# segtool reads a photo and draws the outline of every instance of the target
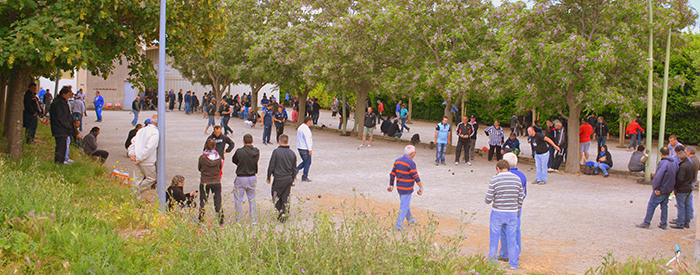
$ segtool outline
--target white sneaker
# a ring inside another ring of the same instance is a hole
[[[554,173],[558,173],[559,172],[558,169],[554,169],[553,171]]]
[[[554,172],[554,169],[550,168],[549,167],[547,171],[550,172]]]
[[[75,162],[73,160],[69,159],[68,159],[64,162],[69,164]]]
[[[361,144],[357,147],[363,147],[364,145],[365,144]]]
[[[371,143],[370,145],[369,143],[367,147],[371,147]]]
[[[459,163],[460,162],[455,162],[455,165],[458,165]]]
[[[471,162],[467,162],[467,165],[470,166],[473,164]]]

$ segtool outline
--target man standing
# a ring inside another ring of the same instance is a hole
[[[564,156],[567,152],[567,134],[562,124],[559,120],[555,120],[554,125],[554,129],[552,133],[554,142],[560,149],[554,152],[554,159],[548,171],[554,172],[558,172],[558,169],[563,161]]]
[[[276,113],[274,114],[273,119],[275,125],[276,131],[276,142],[279,143],[279,138],[284,132],[285,123],[287,119],[287,115],[282,104],[280,104]]]
[[[441,164],[445,165],[445,152],[447,147],[450,143],[449,138],[451,134],[450,124],[448,123],[449,119],[445,116],[444,116],[441,122],[437,124],[435,131],[436,156],[435,164],[437,165]]]
[[[297,148],[302,161],[297,167],[295,175],[299,170],[303,169],[302,180],[304,182],[311,182],[312,180],[308,178],[308,174],[310,167],[311,163],[312,151],[313,143],[312,134],[309,127],[312,122],[312,118],[308,116],[304,118],[304,122],[298,127],[297,132]]]
[[[76,135],[80,138],[80,135],[73,126],[73,120],[67,100],[72,97],[72,92],[70,86],[64,86],[60,91],[58,97],[53,102],[49,110],[51,119],[50,121],[52,134],[55,139],[55,144],[56,142],[54,161],[59,164],[67,164],[65,155],[66,155],[68,143],[68,138],[71,136]]]
[[[416,193],[421,196],[423,192],[423,188],[421,180],[417,172],[416,164],[413,160],[416,153],[414,145],[407,145],[404,150],[404,155],[395,161],[390,176],[389,188],[387,188],[388,192],[393,192],[394,182],[396,179],[396,187],[400,197],[400,203],[399,212],[395,226],[396,230],[405,230],[408,229],[402,225],[405,219],[409,226],[415,223],[417,219],[413,218],[410,209],[410,203],[414,187],[414,183],[418,185],[419,189]]]
[[[510,169],[509,171],[519,177],[522,185],[524,195],[523,200],[527,195],[527,179],[523,172],[519,171],[517,167],[518,157],[513,153],[505,153],[503,159],[509,163]],[[509,261],[508,245],[507,240],[506,230],[504,227],[501,231],[500,241],[501,243],[501,247],[499,255],[499,260],[507,262]],[[522,251],[521,240],[521,222],[522,206],[518,212],[517,219],[518,217],[516,228],[515,237],[515,241],[517,245],[518,249],[518,255]]]
[[[367,110],[367,114],[366,112],[363,130],[362,142],[359,147],[363,147],[366,139],[367,134],[370,137],[368,147],[371,147],[371,144],[373,140],[373,130],[376,129],[377,116],[372,112],[372,107],[368,107]]]
[[[670,152],[669,157],[669,158],[674,159],[678,156],[677,155],[675,148],[679,146],[683,146],[683,144],[678,141],[676,136],[675,135],[671,135],[669,138],[669,143],[668,147]]]
[[[278,220],[281,222],[285,222],[287,218],[288,208],[289,208],[288,201],[290,194],[292,185],[299,169],[295,169],[296,163],[296,156],[292,150],[288,146],[289,137],[284,134],[280,136],[279,147],[273,151],[272,155],[271,155],[267,173],[267,183],[271,183],[271,176],[274,176],[274,180],[272,183],[271,194],[274,201],[275,199],[275,207],[278,212]],[[308,120],[309,125],[312,121],[308,116],[304,121]],[[308,152],[310,157],[311,150],[309,148]],[[308,124],[302,124],[302,126],[306,125],[308,129]]]
[[[385,110],[384,105],[381,101],[382,100],[378,100],[377,102],[378,106],[378,117],[381,121],[382,119],[382,114],[384,111]]]
[[[136,126],[136,125],[138,122],[138,118],[140,111],[138,101],[139,103],[139,96],[136,96],[136,97],[132,103],[132,111],[134,115],[134,119],[131,122],[132,126]]]
[[[178,104],[178,111],[180,111],[182,106],[183,96],[182,90],[181,88],[177,96]]]
[[[402,118],[401,114],[402,108],[402,100],[399,100],[397,104],[395,109],[395,113],[397,118]],[[402,130],[403,132],[403,129]]]
[[[528,127],[528,133],[531,138],[532,144],[534,148],[535,157],[536,165],[536,181],[532,184],[539,184],[544,185],[547,181],[547,164],[549,157],[549,149],[547,144],[549,144],[557,150],[561,149],[548,137],[541,133],[536,133],[533,127]]]
[[[93,127],[87,135],[83,138],[81,142],[81,146],[87,156],[98,156],[103,164],[110,154],[106,150],[98,150],[97,137],[100,133],[100,127]]]
[[[24,106],[23,117],[23,125],[27,132],[26,135],[26,143],[33,143],[36,132],[38,125],[38,117],[40,113],[40,104],[38,99],[36,95],[37,91],[37,85],[34,83],[30,83],[28,89],[25,93],[23,102]]]
[[[191,92],[189,91],[188,90],[184,96],[185,106],[185,111],[187,115],[189,115],[191,111],[190,109],[191,103]]]
[[[602,116],[598,117],[598,123],[595,125],[594,130],[594,136],[597,140],[598,144],[598,151],[599,153],[601,147],[606,144],[606,140],[609,139],[609,129],[608,125],[604,120]]]
[[[584,164],[589,161],[589,152],[591,141],[591,136],[594,133],[593,128],[586,119],[582,119],[582,124],[579,128],[579,132],[580,150],[581,154],[580,159],[580,164]]]
[[[485,198],[485,202],[492,205],[490,225],[489,259],[495,259],[498,252],[498,245],[501,235],[501,231],[505,228],[510,268],[515,270],[519,265],[519,255],[520,249],[516,241],[516,235],[518,220],[518,213],[522,206],[525,197],[524,192],[520,178],[509,171],[510,167],[507,161],[501,159],[496,166],[497,174],[492,178]]]
[[[456,126],[457,130],[458,142],[456,150],[455,165],[458,165],[460,157],[462,150],[464,151],[464,160],[467,165],[471,165],[470,158],[470,151],[473,151],[471,144],[471,139],[470,137],[473,132],[471,125],[469,124],[468,117],[464,116],[461,122]]]
[[[504,134],[503,130],[500,126],[500,122],[498,120],[494,120],[494,125],[488,127],[485,131],[486,134],[489,138],[489,145],[490,145],[488,157],[488,161],[492,160],[494,153],[496,153],[497,161],[502,160],[501,149],[502,145],[504,141]]]
[[[675,182],[674,191],[676,196],[677,218],[669,227],[676,229],[690,228],[691,213],[689,210],[693,207],[690,203],[690,194],[693,190],[693,183],[697,175],[695,169],[695,167],[688,157],[685,151],[677,152],[680,163]]]
[[[222,134],[222,127],[217,125],[218,126],[214,126],[213,132],[207,139],[207,140],[211,139],[215,141],[215,149],[221,158],[225,160],[225,153],[229,153],[235,148],[235,143],[227,136]],[[225,146],[227,148],[224,150]]]
[[[93,102],[95,107],[96,116],[97,118],[96,122],[101,122],[102,120],[102,109],[105,102],[104,101],[103,97],[101,96],[99,91],[96,91],[96,95]]]
[[[511,133],[515,133],[518,126],[518,119],[517,115],[513,114],[509,121],[509,125],[511,130]]]
[[[155,164],[157,159],[157,149],[159,142],[159,132],[157,128],[157,115],[154,114],[147,126],[138,131],[133,139],[131,144],[128,149],[128,155],[133,163],[137,165],[141,173],[144,177],[135,187],[139,192],[139,199],[141,194],[150,188],[156,183],[156,168]]]
[[[662,159],[657,166],[657,170],[653,179],[652,189],[653,191],[647,207],[647,212],[643,223],[635,225],[640,228],[649,228],[652,219],[657,206],[661,205],[661,220],[658,227],[666,230],[667,224],[668,199],[675,186],[678,167],[674,161],[669,156],[669,148],[665,146],[660,149],[660,152]]]
[[[271,130],[273,122],[273,111],[271,105],[268,105],[266,109],[263,110],[263,118],[262,116],[263,124],[263,134],[262,141],[264,145],[272,144],[270,142],[271,134]]]
[[[246,195],[249,205],[249,214],[252,221],[253,225],[257,224],[257,213],[256,209],[255,196],[257,180],[256,175],[258,171],[258,162],[260,157],[259,150],[253,146],[253,138],[251,134],[245,134],[243,138],[244,146],[236,150],[233,157],[232,162],[237,165],[236,172],[236,178],[234,182],[234,196],[236,213],[235,218],[237,223],[241,217],[243,196]]]
[[[312,107],[313,107],[312,109],[313,125],[317,125],[318,123],[318,118],[319,120],[321,106],[319,105],[318,101],[319,100],[314,98],[313,100]]]
[[[220,101],[220,106],[219,113],[221,117],[221,127],[222,125],[224,131],[224,135],[227,136],[229,132],[230,134],[231,132],[232,135],[233,131],[228,125],[231,116],[232,110],[230,106],[227,102],[226,100],[222,99]]]
[[[53,100],[53,96],[50,91],[50,89],[46,89],[46,93],[44,95],[42,99],[42,101],[45,107],[46,111],[45,110],[45,115],[48,115],[48,109],[50,109],[51,103]]]
[[[216,128],[215,122],[216,112],[215,103],[215,99],[213,99],[209,102],[207,110],[208,121],[205,130],[204,134],[208,134],[208,131],[209,127],[214,127]],[[185,108],[187,113],[187,102]]]
[[[172,89],[169,94],[169,111],[173,111],[174,109],[175,101],[176,97],[174,92]]]
[[[476,145],[477,134],[478,128],[479,126],[474,115],[471,115],[470,120],[468,124],[471,128],[472,129],[470,137],[471,141],[470,141],[472,149],[469,151],[469,155],[472,161],[475,159],[473,147],[474,149]]]
[[[82,121],[83,115],[86,112],[84,103],[80,97],[76,96],[72,101],[73,102],[69,102],[74,120],[76,120],[80,122],[79,131],[83,132],[82,131],[82,127],[83,125]]]

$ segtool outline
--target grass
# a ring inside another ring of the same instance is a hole
[[[404,234],[389,230],[394,216],[366,212],[356,205],[342,207],[340,217],[334,217],[331,211],[322,209],[308,217],[296,212],[284,226],[275,221],[273,213],[261,212],[259,226],[231,223],[221,227],[208,223],[195,223],[196,212],[191,210],[162,214],[154,205],[138,201],[128,188],[122,187],[108,179],[108,170],[73,150],[75,163],[69,166],[53,164],[53,142],[47,127],[40,126],[37,143],[26,147],[23,158],[17,164],[0,156],[0,273],[35,274],[61,273],[92,274],[216,274],[451,274],[503,274],[501,270],[481,256],[463,256],[458,249],[462,237],[443,236],[436,233],[437,223],[434,217]]]

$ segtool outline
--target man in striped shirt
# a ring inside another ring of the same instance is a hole
[[[415,223],[417,220],[412,217],[410,209],[410,202],[414,187],[414,183],[419,186],[418,195],[422,195],[423,191],[423,187],[413,160],[416,154],[414,145],[407,145],[404,150],[404,155],[395,161],[390,176],[390,185],[387,190],[392,193],[395,179],[397,190],[400,196],[400,206],[396,226],[395,225],[396,230],[403,230],[408,229],[402,225],[405,218],[409,226]]]
[[[499,161],[502,159],[501,148],[504,142],[504,134],[503,130],[500,126],[499,120],[495,120],[493,125],[488,127],[485,131],[486,135],[489,136],[489,143],[490,147],[488,155],[488,161],[492,160],[494,153],[496,154],[496,160]]]
[[[490,232],[489,259],[495,260],[498,252],[498,245],[502,229],[505,227],[508,250],[510,269],[516,269],[519,265],[519,255],[520,249],[516,241],[516,234],[518,219],[518,213],[523,204],[524,196],[523,186],[519,177],[511,172],[509,163],[504,160],[500,160],[496,166],[498,174],[492,177],[485,199],[486,204],[492,204],[492,210],[490,220]]]

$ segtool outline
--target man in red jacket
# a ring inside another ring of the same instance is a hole
[[[643,132],[644,134],[644,129],[641,127],[637,121],[632,121],[628,126],[626,129],[626,134],[631,137],[631,141],[628,147],[627,146],[627,151],[634,150],[637,143],[638,133],[640,130],[642,134]]]

